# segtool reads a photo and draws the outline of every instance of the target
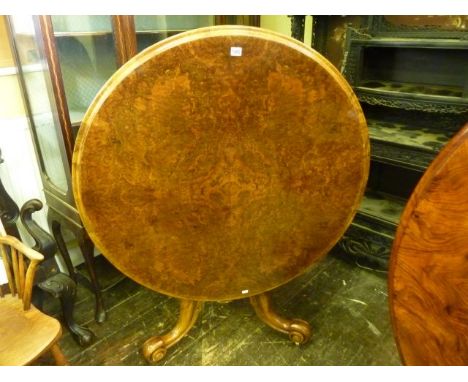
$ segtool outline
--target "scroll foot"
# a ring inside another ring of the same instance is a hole
[[[283,333],[288,334],[291,341],[297,345],[303,344],[309,340],[311,335],[311,329],[309,323],[300,319],[288,319],[280,316],[273,311],[270,297],[266,294],[261,294],[259,295],[250,297],[250,301],[258,317],[265,323],[272,328]]]
[[[148,339],[143,345],[143,354],[148,362],[154,364],[162,360],[165,356],[168,348],[174,345],[182,339],[194,325],[201,310],[203,305],[203,302],[188,300],[180,300],[180,310],[178,322],[174,328],[166,334],[161,336],[155,336]]]
[[[49,293],[56,298],[59,298],[61,303],[63,318],[66,326],[70,331],[77,342],[82,346],[86,346],[91,344],[95,338],[94,333],[85,327],[79,325],[74,321],[73,313],[75,305],[76,291],[76,284],[69,276],[63,273],[59,273],[38,284],[40,289]]]

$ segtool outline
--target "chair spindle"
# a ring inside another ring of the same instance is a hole
[[[3,264],[6,272],[10,292],[13,296],[17,293],[16,292],[13,275],[12,274],[12,270],[10,261],[8,255],[7,257],[7,252],[4,244],[0,244],[0,249],[2,257]]]

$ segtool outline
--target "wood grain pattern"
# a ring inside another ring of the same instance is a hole
[[[15,297],[8,295],[0,299],[0,366],[11,365],[17,366],[30,364],[38,357],[49,349],[61,337],[61,326],[59,322],[52,317],[46,315],[33,306],[27,311],[23,310],[22,301]]]
[[[415,189],[403,213],[393,247],[389,274],[390,306],[395,334],[403,362],[409,365],[468,365],[468,123],[447,145],[430,166]]]
[[[78,135],[73,160],[73,187],[78,209],[91,238],[113,264],[131,278],[149,288],[175,297],[197,300],[229,300],[252,296],[277,287],[304,272],[333,246],[351,222],[364,191],[369,165],[369,148],[366,124],[359,104],[349,85],[332,65],[316,52],[295,40],[262,29],[236,26],[218,26],[182,33],[150,47],[125,64],[103,87],[86,114]],[[230,47],[242,47],[242,57],[230,56]]]

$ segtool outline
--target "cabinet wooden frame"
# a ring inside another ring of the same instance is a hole
[[[135,26],[134,17],[126,15],[116,15],[112,17],[112,23],[114,35],[114,39],[117,57],[117,64],[119,68],[121,66],[131,58],[137,54],[137,44]]]

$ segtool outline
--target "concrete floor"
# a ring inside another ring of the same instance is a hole
[[[401,365],[393,337],[388,309],[386,273],[363,268],[351,262],[346,262],[333,255],[328,255],[308,272],[270,293],[278,312],[285,316],[304,319],[310,323],[313,331],[311,340],[304,345],[296,346],[285,335],[271,329],[258,319],[247,300],[240,300],[229,303],[205,303],[204,309],[190,334],[168,351],[166,357],[159,365],[370,365]],[[86,348],[80,347],[65,328],[60,344],[71,365],[148,365],[141,354],[141,346],[150,336],[167,332],[177,322],[178,304],[176,300],[149,290],[122,276],[100,256],[97,271],[104,289],[104,298],[108,313],[108,320],[101,325],[93,321],[94,296],[83,287],[79,287],[75,315],[76,321],[92,330],[96,336],[95,342]],[[60,310],[57,301],[50,298],[46,301],[45,309],[59,317]],[[52,363],[52,358],[45,356],[37,364],[47,365]]]

